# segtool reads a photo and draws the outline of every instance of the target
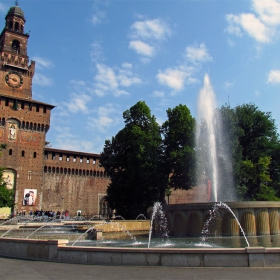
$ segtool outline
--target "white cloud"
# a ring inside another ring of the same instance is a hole
[[[242,13],[237,15],[231,14],[226,15],[226,19],[229,25],[226,29],[227,33],[234,34],[237,36],[241,36],[246,33],[260,43],[270,43],[278,32],[277,28],[279,27],[280,23],[280,0],[267,0],[263,1],[257,0],[252,0],[252,9],[253,13]]]
[[[91,22],[95,25],[102,23],[106,18],[106,12],[103,11],[99,6],[103,5],[107,5],[108,4],[107,1],[101,1],[95,0],[94,3],[93,10],[94,10],[93,14],[91,18]]]
[[[134,40],[136,41],[131,41],[129,44],[129,48],[130,48],[136,51],[138,54],[148,56],[152,56],[154,53],[154,48],[150,45],[139,40]]]
[[[40,57],[33,57],[33,59],[36,63],[36,67],[39,69],[48,68],[48,69],[53,67],[54,66],[52,62],[50,60]]]
[[[98,72],[99,73],[95,76],[95,80],[96,80],[98,84],[100,84],[108,86],[109,89],[116,89],[118,86],[117,79],[115,74],[112,68],[110,68],[107,66],[103,64],[98,64],[96,65]]]
[[[132,37],[139,38],[150,38],[158,40],[161,40],[165,38],[171,34],[170,30],[168,26],[165,22],[160,19],[153,19],[155,20],[138,21],[134,23],[131,27],[132,31]]]
[[[228,81],[225,82],[223,87],[227,90],[233,86],[234,84],[230,82],[226,82]]]
[[[279,84],[280,82],[280,70],[271,70],[268,76],[268,81],[267,79],[268,83],[270,83]]]
[[[204,43],[201,43],[198,47],[196,46],[188,46],[186,49],[186,56],[188,60],[194,64],[197,63],[205,62],[213,60],[212,59],[212,58],[209,54],[207,49]]]
[[[200,70],[202,64],[213,60],[209,53],[204,43],[202,43],[198,46],[194,46],[194,45],[186,47],[184,56],[184,61],[180,64],[174,67],[170,67],[163,71],[159,71],[156,77],[159,83],[163,85],[166,85],[172,89],[171,95],[175,95],[179,91],[183,91],[185,84],[192,84],[199,83],[199,78],[195,77],[196,73]]]
[[[91,51],[90,53],[91,61],[95,62],[99,61],[103,61],[104,60],[103,53],[101,46],[97,43],[92,43],[91,46]]]
[[[155,55],[155,50],[160,49],[159,45],[161,41],[165,39],[171,35],[171,31],[167,24],[163,20],[159,19],[152,19],[154,20],[149,20],[137,21],[131,25],[131,32],[128,36],[132,39],[129,43],[129,48],[133,50],[142,57],[139,59],[144,63],[148,63],[150,60],[146,58],[151,57]]]
[[[132,64],[130,63],[124,62],[123,64],[122,62],[122,67],[125,68],[132,69]]]
[[[120,87],[128,87],[142,83],[142,80],[135,75],[132,71],[132,65],[128,63],[123,63],[122,68],[117,68],[115,69],[111,68],[104,64],[96,64],[97,69],[97,73],[94,79],[97,82],[93,85],[95,86],[94,90],[95,94],[99,96],[103,96],[109,92],[113,93],[114,95],[118,97],[122,95],[127,95],[130,93]]]
[[[164,84],[174,89],[179,91],[183,89],[184,87],[184,82],[187,75],[188,74],[184,71],[178,69],[174,69],[171,68],[167,69],[162,73],[157,74],[157,78],[159,82],[159,83]]]
[[[121,114],[114,108],[112,104],[106,104],[104,107],[102,106],[97,109],[96,113],[97,117],[90,117],[88,120],[88,124],[90,127],[103,133],[107,131],[111,127],[116,124],[119,123]]]
[[[84,139],[80,139],[75,135],[74,135],[68,131],[72,130],[68,127],[64,127],[62,132],[61,127],[56,127],[55,129],[60,133],[57,133],[56,142],[56,147],[64,150],[77,151],[82,151],[86,152],[93,151],[94,148],[93,145],[96,144],[96,141],[85,141]]]
[[[120,85],[127,87],[128,87],[134,84],[141,84],[142,82],[140,78],[133,76],[132,72],[129,70],[121,70],[123,69],[119,70],[119,73],[117,77],[118,80]]]
[[[269,25],[279,25],[280,23],[280,1],[278,0],[265,0],[267,1],[254,0],[253,3],[253,9],[259,16],[261,20],[265,23]]]
[[[85,94],[81,93],[78,94],[74,93],[73,95],[72,93],[71,99],[69,103],[66,103],[66,106],[71,113],[78,113],[76,112],[88,113],[89,110],[87,104],[88,106],[88,102],[91,101],[92,98],[89,96]]]
[[[163,91],[154,91],[152,94],[153,97],[156,97],[163,98],[165,95]]]
[[[34,72],[36,73],[35,74],[33,78],[33,83],[41,86],[51,86],[53,84],[53,80],[52,79],[45,76],[39,73]]]

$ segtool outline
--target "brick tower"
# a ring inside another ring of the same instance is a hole
[[[49,104],[43,103],[32,99],[32,81],[35,71],[35,61],[29,63],[29,59],[27,51],[27,46],[29,35],[23,31],[26,21],[23,12],[16,1],[16,6],[10,8],[5,18],[5,26],[0,36],[0,143],[7,144],[7,148],[3,150],[0,159],[0,165],[5,167],[4,177],[7,183],[7,188],[13,188],[15,193],[15,203],[14,212],[28,212],[40,207],[42,199],[44,150],[45,142],[45,137],[50,125],[50,113],[54,106]]]

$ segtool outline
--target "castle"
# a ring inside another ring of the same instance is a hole
[[[10,8],[5,18],[6,22],[0,38],[0,143],[7,144],[7,148],[2,150],[2,155],[0,159],[0,166],[5,166],[4,177],[8,188],[14,189],[14,198],[15,204],[13,212],[28,212],[42,209],[56,211],[69,211],[71,215],[75,215],[78,211],[85,215],[107,214],[108,209],[104,197],[106,193],[107,186],[110,181],[103,168],[99,166],[99,154],[94,154],[54,149],[46,147],[46,134],[50,127],[50,113],[55,106],[32,99],[32,81],[35,71],[35,61],[29,61],[27,48],[29,36],[24,29],[26,20],[22,9],[17,5]]]
[[[46,142],[46,134],[50,127],[50,115],[55,106],[32,99],[32,81],[35,71],[35,61],[29,61],[27,46],[29,34],[24,31],[25,21],[24,11],[17,4],[10,8],[5,18],[6,22],[0,38],[0,144],[7,144],[7,148],[2,150],[0,160],[0,165],[6,168],[4,172],[4,179],[7,183],[7,187],[14,190],[14,209],[0,208],[0,215],[9,215],[12,209],[13,214],[20,213],[29,213],[36,210],[63,211],[68,210],[71,216],[79,214],[89,216],[98,215],[107,216],[110,211],[105,200],[106,192],[110,179],[99,163],[100,155],[96,154],[48,148]],[[206,197],[205,188],[200,189],[196,188],[188,191],[178,190],[173,191],[168,201],[172,204],[196,202],[201,195]]]

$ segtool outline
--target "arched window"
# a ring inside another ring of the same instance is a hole
[[[16,52],[18,55],[20,52],[20,42],[17,40],[13,40],[12,43],[12,51]]]
[[[19,23],[17,22],[15,22],[15,31],[17,31],[18,33],[19,29]]]

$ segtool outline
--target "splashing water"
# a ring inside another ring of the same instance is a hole
[[[143,214],[139,214],[136,218],[137,221],[139,218],[144,218],[142,219],[146,220],[146,216]]]
[[[164,213],[162,209],[162,207],[161,203],[157,202],[156,202],[153,207],[153,213],[152,213],[150,229],[149,234],[148,248],[150,248],[151,239],[153,228],[153,222],[155,222],[155,229],[158,229],[160,236],[163,239],[169,238],[168,233],[167,221]]]
[[[73,247],[80,239],[88,233],[92,231],[97,229],[99,227],[105,225],[117,225],[122,231],[128,235],[133,242],[137,242],[136,238],[123,226],[117,222],[105,222],[94,226],[90,228],[85,232],[81,235],[80,235],[78,239],[75,240],[71,246]]]
[[[217,110],[217,104],[215,94],[211,85],[209,76],[206,74],[204,78],[204,85],[199,94],[197,107],[196,140],[196,147],[197,177],[204,184],[207,180],[212,186],[212,198],[208,197],[209,200],[216,202],[219,200],[226,201],[236,201],[236,196],[232,173],[232,158],[230,150],[230,141],[228,133],[224,132],[228,125],[226,119],[222,118],[220,110]]]
[[[202,232],[202,236],[201,238],[202,242],[205,242],[206,238],[210,236],[210,225],[213,221],[217,219],[217,214],[220,209],[224,209],[230,212],[233,216],[236,221],[237,222],[240,229],[246,242],[248,247],[250,247],[250,246],[244,231],[236,216],[232,210],[226,203],[220,202],[219,203],[215,203],[212,209],[212,210],[209,211],[210,215],[209,219],[205,222]]]

